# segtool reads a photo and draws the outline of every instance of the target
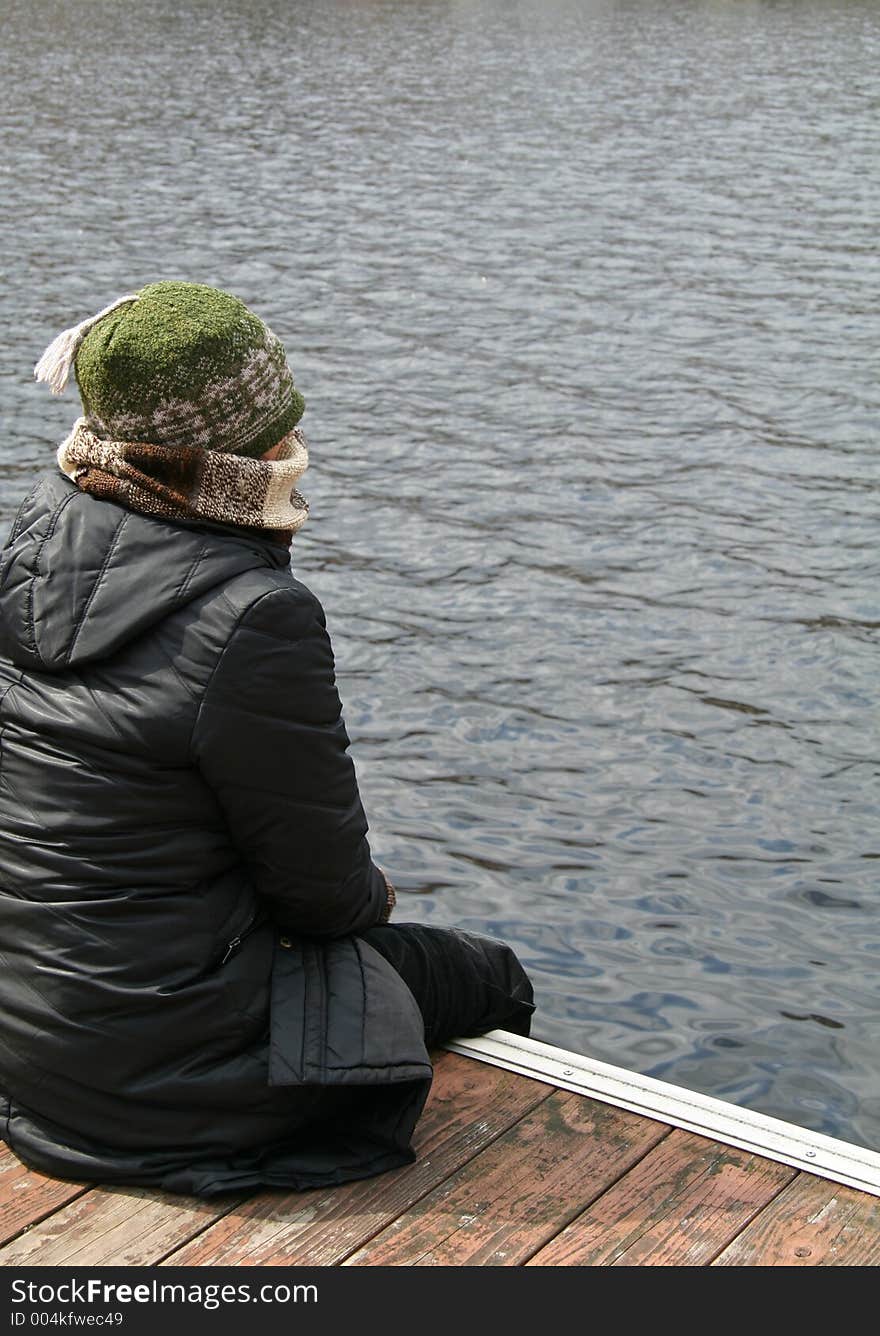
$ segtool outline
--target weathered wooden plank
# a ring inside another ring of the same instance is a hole
[[[49,1178],[25,1167],[7,1146],[0,1147],[0,1244],[5,1243],[29,1226],[37,1222],[88,1190],[85,1185]]]
[[[707,1265],[796,1174],[798,1170],[720,1144],[677,1128],[651,1151],[528,1262],[532,1266]]]
[[[164,1265],[334,1265],[435,1187],[553,1093],[550,1086],[446,1052],[436,1057],[434,1084],[414,1139],[418,1157],[413,1165],[370,1179],[306,1193],[263,1193],[234,1210],[186,1246],[167,1256]]]
[[[668,1126],[575,1094],[557,1091],[490,1147],[347,1260],[346,1265],[517,1265],[534,1253],[669,1132]]]
[[[155,1262],[171,1248],[185,1242],[241,1198],[208,1201],[140,1188],[95,1188],[85,1193],[0,1249],[0,1265],[147,1265]]]
[[[866,1266],[880,1264],[880,1199],[809,1174],[799,1173],[797,1177],[714,1261],[715,1266]]]

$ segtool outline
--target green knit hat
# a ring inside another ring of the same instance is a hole
[[[36,367],[36,375],[61,393],[73,364],[88,428],[104,440],[142,442],[173,447],[190,446],[251,457],[261,456],[292,430],[303,414],[305,403],[294,384],[283,346],[269,328],[232,295],[207,286],[171,281],[152,283],[57,337]]]

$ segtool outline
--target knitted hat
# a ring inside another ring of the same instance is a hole
[[[305,402],[294,386],[283,347],[275,335],[234,296],[206,286],[174,281],[150,284],[58,336],[37,365],[35,375],[61,394],[73,365],[88,429],[104,440],[143,442],[172,447],[190,446],[255,458],[265,453],[290,432],[303,414]]]

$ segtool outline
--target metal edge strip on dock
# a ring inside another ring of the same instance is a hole
[[[477,1038],[455,1039],[444,1046],[449,1050],[687,1130],[880,1197],[880,1153],[815,1132],[756,1111],[745,1108],[538,1041],[497,1030]]]

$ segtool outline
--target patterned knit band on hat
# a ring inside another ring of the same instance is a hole
[[[282,343],[238,298],[213,288],[182,282],[158,282],[128,296],[58,336],[37,365],[35,374],[60,394],[74,369],[84,413],[59,451],[59,464],[83,490],[160,518],[193,517],[273,529],[297,530],[307,517],[307,504],[293,487],[307,467],[306,443],[297,425],[306,405],[295,387]],[[272,461],[259,457],[279,446]]]

